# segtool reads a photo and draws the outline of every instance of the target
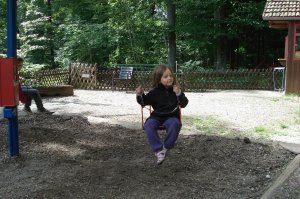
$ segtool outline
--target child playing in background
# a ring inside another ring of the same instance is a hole
[[[24,111],[31,113],[32,112],[30,107],[31,105],[32,100],[34,100],[36,104],[38,111],[44,113],[48,113],[52,114],[54,112],[51,112],[45,108],[44,108],[42,100],[40,94],[38,90],[33,88],[30,86],[25,86],[21,85],[20,79],[19,81],[19,98],[21,102],[25,104],[24,107]],[[23,63],[23,58],[19,57],[17,59],[17,66],[18,70],[21,70]]]
[[[181,128],[180,117],[180,112],[179,107],[184,108],[188,104],[188,100],[185,95],[177,84],[176,79],[171,69],[164,65],[157,65],[153,72],[152,89],[146,94],[144,94],[144,89],[140,86],[136,89],[137,101],[141,106],[150,105],[154,110],[146,121],[144,126],[144,130],[147,135],[148,141],[157,158],[157,164],[161,164],[164,160],[166,155],[167,150],[172,149],[174,146]],[[158,129],[161,125],[165,127],[167,135],[164,141],[162,142],[158,133]]]

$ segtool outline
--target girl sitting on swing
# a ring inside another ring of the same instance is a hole
[[[153,111],[147,119],[144,126],[144,130],[146,134],[151,148],[155,154],[157,158],[157,164],[161,164],[165,159],[167,150],[172,149],[174,146],[181,128],[180,113],[180,108],[184,108],[188,103],[188,99],[177,84],[176,79],[171,69],[164,65],[157,65],[153,71],[152,88],[146,95],[143,89],[140,85],[136,90],[137,98],[137,102],[142,106],[150,105],[153,109]],[[163,142],[162,142],[158,133],[158,127],[163,126],[166,130],[166,136]]]

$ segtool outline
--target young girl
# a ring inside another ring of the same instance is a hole
[[[153,72],[153,78],[152,83],[153,89],[146,94],[145,95],[141,86],[136,89],[137,99],[138,103],[143,106],[147,105],[151,105],[154,111],[150,115],[150,116],[146,121],[144,126],[144,130],[147,135],[149,143],[157,158],[157,164],[161,164],[164,160],[166,155],[167,150],[172,149],[174,146],[181,128],[180,117],[180,112],[179,107],[184,108],[188,104],[188,100],[185,95],[177,84],[173,73],[170,68],[164,65],[157,65]],[[161,125],[165,127],[167,135],[164,141],[162,142],[158,134],[157,130]]]

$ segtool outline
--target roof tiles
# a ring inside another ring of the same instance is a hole
[[[263,13],[263,19],[266,20],[300,20],[300,0],[267,0]]]

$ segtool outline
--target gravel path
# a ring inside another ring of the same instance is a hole
[[[285,99],[282,93],[267,91],[219,91],[221,92],[203,93],[189,93],[187,94],[191,102],[187,112],[188,115],[198,116],[205,115],[212,115],[217,117],[222,120],[229,122],[236,128],[240,130],[247,130],[258,126],[265,125],[275,122],[283,121],[294,117],[296,109],[300,110],[299,98]]]
[[[207,116],[213,116],[220,120],[230,124],[232,128],[243,131],[264,125],[275,125],[281,122],[290,120],[294,118],[297,111],[300,112],[300,98],[293,96],[284,96],[282,93],[269,91],[223,91],[199,93],[185,93],[189,100],[188,106],[182,110],[183,115],[196,117]],[[80,114],[87,117],[91,123],[104,122],[116,123],[128,127],[135,129],[140,127],[141,120],[140,107],[136,102],[134,93],[117,92],[107,91],[97,91],[75,90],[73,97],[64,97],[46,98],[44,101],[47,108],[53,111],[57,114],[67,113],[74,114]],[[289,131],[294,131],[292,127]]]

